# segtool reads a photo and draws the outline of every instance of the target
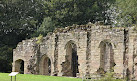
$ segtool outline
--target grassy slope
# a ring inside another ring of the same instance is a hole
[[[17,81],[83,81],[81,79],[73,78],[60,77],[50,76],[36,75],[32,75],[26,74],[22,75],[24,74],[18,74],[17,77]],[[11,77],[7,75],[10,73],[0,73],[0,81],[10,81]],[[13,81],[14,81],[15,76],[14,78],[13,76]]]

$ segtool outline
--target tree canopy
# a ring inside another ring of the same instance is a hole
[[[60,27],[64,27],[69,26],[75,24],[88,24],[86,23],[90,22],[94,23],[100,21],[104,22],[104,24],[111,24],[110,21],[109,14],[108,16],[106,11],[110,8],[109,7],[116,1],[114,0],[44,0],[46,1],[42,1],[44,6],[45,11],[45,15],[46,15],[42,24],[38,29],[37,33],[40,33],[44,35],[45,36],[50,30],[50,32],[54,30],[54,28]]]
[[[115,11],[114,9],[115,15],[112,16],[115,16],[114,21],[116,22],[115,25],[118,26],[122,26],[129,27],[135,24],[137,24],[137,0],[116,0],[116,2],[113,7],[113,10],[115,6]]]
[[[6,72],[11,70],[12,56],[12,49],[15,48],[18,43],[19,42],[24,39],[32,37],[33,32],[36,31],[38,26],[42,23],[45,12],[42,4],[38,3],[40,2],[36,0],[21,0],[13,2],[11,2],[7,0],[6,1],[2,0],[0,3],[0,63],[4,63],[5,64],[1,64],[0,71],[1,72]],[[7,70],[5,66],[10,66]],[[2,57],[5,56],[5,58]]]
[[[109,18],[108,16],[107,18],[106,12],[108,8],[109,10],[109,5],[110,7],[112,3],[113,4],[115,0],[48,0],[44,1],[46,15],[52,19],[52,20],[56,22],[55,25],[56,26],[65,26],[75,24],[87,24],[89,22],[94,22],[92,23],[99,21],[103,21],[103,22],[108,24],[109,23],[105,21],[110,19]]]

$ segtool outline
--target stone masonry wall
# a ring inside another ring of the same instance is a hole
[[[33,39],[28,39],[30,40],[24,40],[17,45],[16,49],[13,50],[13,69],[12,67],[13,71],[16,71],[16,68],[18,68],[18,66],[16,66],[16,61],[19,60],[23,60],[24,62],[24,73],[26,74],[30,73],[28,69],[27,68],[29,64],[30,59],[34,57],[32,56],[35,56],[37,54],[37,50],[36,47],[37,49],[35,42],[37,40]]]
[[[46,37],[43,37],[43,41],[39,44],[35,43],[39,40],[36,38],[25,40],[24,40],[17,45],[16,49],[14,49],[13,54],[13,71],[17,71],[16,68],[20,69],[19,64],[18,62],[17,64],[17,60],[23,60],[24,62],[24,73],[27,74],[39,74],[44,75],[46,71],[45,70],[45,63],[48,64],[47,74],[57,76],[63,76],[63,63],[65,63],[67,56],[67,51],[66,45],[70,42],[70,46],[75,43],[76,47],[77,55],[78,57],[76,58],[78,62],[78,72],[76,73],[77,77],[82,77],[83,75],[97,73],[101,66],[100,60],[101,60],[101,43],[102,41],[105,45],[109,44],[113,47],[112,48],[111,50],[104,46],[106,50],[105,49],[103,53],[108,53],[108,56],[112,51],[113,53],[114,65],[113,69],[116,75],[116,77],[121,78],[128,76],[132,79],[137,79],[137,73],[135,69],[137,68],[136,53],[137,45],[137,37],[136,32],[133,31],[133,28],[130,28],[114,27],[95,24],[90,23],[86,25],[75,25],[64,28],[60,28],[56,29],[53,33],[49,33]],[[102,66],[103,67],[109,68],[109,66],[111,61],[107,60],[103,63],[105,64],[109,64],[109,65],[105,66]],[[71,64],[70,62],[71,67],[73,66],[72,62],[72,56],[70,59]],[[108,59],[112,59],[111,55],[110,57],[109,55]],[[49,59],[49,62],[45,61],[45,59]],[[72,73],[74,70],[73,69],[72,67]],[[73,52],[73,50],[69,49]],[[105,51],[110,50],[107,52]],[[104,56],[103,59],[105,59]]]

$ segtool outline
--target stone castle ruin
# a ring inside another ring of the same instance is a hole
[[[96,24],[88,23],[90,24],[84,25],[75,25],[64,28],[60,28],[56,29],[53,33],[49,33],[46,37],[40,38],[42,39],[35,38],[24,40],[17,45],[16,49],[13,50],[13,71],[15,71],[26,74],[35,74],[46,75],[61,76],[82,77],[83,75],[90,74],[99,73],[99,74],[108,72],[113,71],[115,74],[117,78],[121,78],[129,76],[132,80],[133,79],[137,80],[137,34],[134,30],[133,32],[134,27],[129,28],[115,27],[107,26]],[[41,43],[37,43],[40,39]]]

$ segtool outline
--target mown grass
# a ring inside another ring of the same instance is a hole
[[[17,80],[15,81],[82,81],[82,79],[76,78],[62,77],[51,76],[37,75],[23,74],[19,74],[16,76]],[[11,79],[11,77],[7,75],[9,75],[9,73],[0,73],[0,81],[10,81]],[[14,77],[15,78],[14,76],[12,81],[14,81]]]

